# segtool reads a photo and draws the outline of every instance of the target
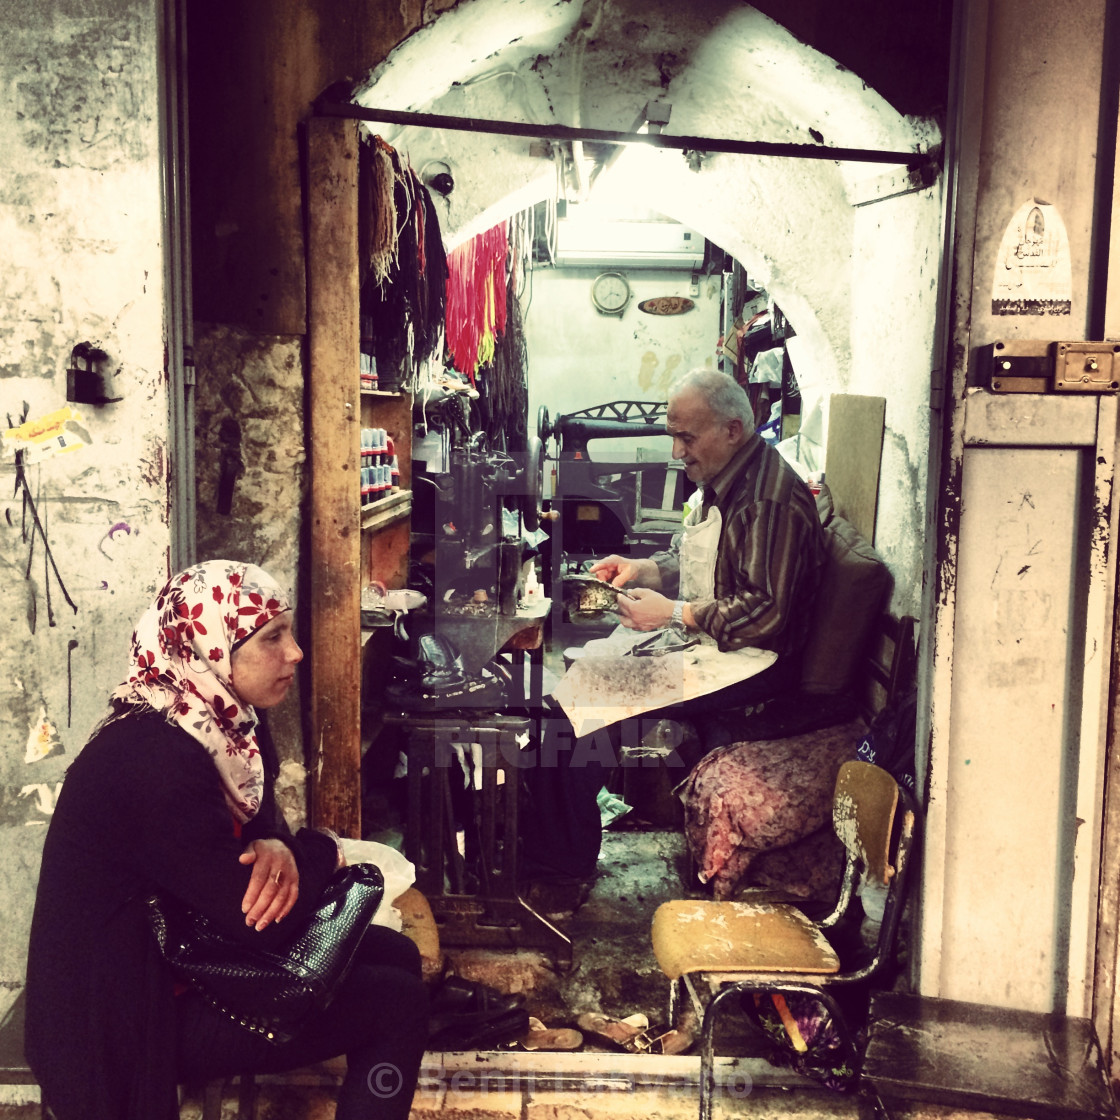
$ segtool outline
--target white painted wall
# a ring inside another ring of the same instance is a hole
[[[5,169],[0,182],[0,281],[7,309],[0,319],[0,421],[16,423],[25,406],[33,419],[64,406],[69,352],[78,341],[94,341],[110,354],[119,403],[79,407],[90,445],[31,468],[27,475],[61,580],[78,610],[66,605],[57,579],[46,571],[43,541],[29,542],[21,500],[13,497],[14,459],[0,456],[0,886],[6,919],[0,932],[0,1013],[10,984],[21,979],[40,848],[57,784],[123,673],[133,623],[167,573],[167,398],[163,370],[164,311],[159,140],[158,4],[153,0],[90,0],[79,7],[61,0],[8,3],[0,45],[0,144]],[[55,754],[41,758],[40,730]]]
[[[1115,413],[1110,401],[1102,431],[1096,397],[990,396],[979,392],[968,399],[957,592],[970,608],[957,614],[954,647],[953,734],[942,759],[951,796],[947,799],[943,929],[953,931],[942,950],[939,995],[1046,1012],[1068,1003],[1072,1014],[1086,1014],[1093,902],[1085,879],[1095,879],[1100,825],[1098,739],[1101,729],[1085,721],[1096,714],[1108,671],[1100,655],[1107,626],[1085,603],[1092,583],[1102,582],[1102,556],[1092,554],[1098,525],[1085,513],[1099,504],[1096,463],[1107,463],[1104,493],[1110,492]],[[1088,796],[1079,798],[1079,786],[1087,781]]]
[[[621,316],[599,314],[591,302],[591,285],[602,269],[566,268],[534,271],[525,332],[529,358],[530,426],[534,426],[542,404],[553,420],[560,415],[614,400],[664,401],[672,378],[695,367],[714,366],[716,345],[720,331],[720,276],[701,277],[698,295],[689,297],[691,273],[667,270],[623,269],[631,285],[632,300]],[[662,449],[667,459],[671,451],[667,437],[639,440],[594,440],[590,448],[593,458],[632,459],[636,445]],[[664,316],[648,315],[637,308],[642,299],[673,294],[693,299],[695,307],[684,315]]]
[[[925,540],[921,529],[925,514],[930,426],[930,374],[934,364],[934,312],[938,281],[941,191],[937,188],[853,207],[852,276],[848,345],[851,355],[846,392],[884,397],[887,401],[875,544],[895,576],[893,608],[897,614],[920,617]]]

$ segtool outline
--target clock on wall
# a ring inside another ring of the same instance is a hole
[[[593,280],[591,296],[594,306],[600,313],[621,315],[631,298],[631,288],[626,278],[621,272],[603,272]]]

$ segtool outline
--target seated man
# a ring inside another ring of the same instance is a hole
[[[691,720],[701,732],[700,743],[679,743],[666,764],[691,767],[713,742],[704,742],[708,717],[764,701],[796,688],[824,557],[824,537],[814,499],[794,469],[756,434],[752,409],[745,392],[732,377],[718,371],[698,370],[683,375],[669,388],[667,429],[673,440],[673,457],[684,461],[687,476],[701,488],[672,548],[644,560],[611,555],[593,565],[590,572],[616,586],[638,584],[634,599],[618,598],[619,619],[630,629],[651,631],[670,626],[705,631],[724,652],[751,646],[776,651],[778,660],[759,675],[696,699],[644,714],[647,726],[661,716]],[[582,752],[577,739],[574,749],[551,753],[550,762],[521,772],[527,802],[519,820],[526,863],[583,879],[593,874],[599,850],[600,828],[596,794],[610,774],[595,752]],[[621,725],[613,724],[607,730],[617,737]]]
[[[755,432],[753,412],[743,387],[723,372],[700,369],[685,374],[669,387],[667,429],[673,440],[672,457],[683,461],[687,477],[700,486],[672,548],[642,560],[611,555],[592,565],[590,572],[618,587],[637,584],[633,599],[618,598],[619,621],[630,629],[654,630],[670,626],[704,631],[726,652],[750,646],[776,651],[779,659],[761,674],[696,701],[675,706],[671,714],[695,720],[700,714],[760,703],[797,687],[824,557],[824,535],[813,497],[794,469]]]

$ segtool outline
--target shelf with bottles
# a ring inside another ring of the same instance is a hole
[[[362,504],[360,509],[362,530],[371,530],[382,529],[409,516],[411,512],[412,494],[411,490],[398,490],[390,492],[378,500]]]
[[[398,497],[387,506],[390,499],[408,489],[401,486],[401,477],[394,441],[385,428],[362,428],[360,434],[359,474],[361,491],[362,524],[366,527],[366,511],[381,512],[387,508],[398,509],[403,501]]]

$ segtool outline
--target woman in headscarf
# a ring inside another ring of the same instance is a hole
[[[161,958],[148,925],[144,899],[157,890],[201,911],[229,937],[265,949],[283,945],[298,933],[325,885],[344,861],[334,834],[304,828],[292,836],[273,797],[278,758],[258,712],[284,700],[303,655],[293,635],[289,601],[270,577],[255,565],[219,560],[198,564],[170,579],[134,630],[129,676],[112,694],[109,713],[66,773],[45,843],[28,954],[26,1055],[56,1120],[172,1120],[179,1115],[176,1085],[246,1072],[278,1072],[346,1053],[349,1069],[339,1092],[337,1120],[407,1117],[424,1047],[427,1009],[417,949],[405,936],[378,925],[367,930],[354,965],[337,996],[290,1041],[278,1045],[244,1028],[177,981]]]

